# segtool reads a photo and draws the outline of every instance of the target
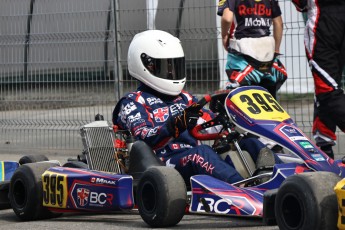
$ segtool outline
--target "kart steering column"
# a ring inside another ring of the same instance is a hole
[[[248,172],[251,177],[253,174],[253,173],[249,166],[248,162],[245,157],[237,141],[238,140],[234,138],[232,141],[237,151],[240,156],[240,157]]]

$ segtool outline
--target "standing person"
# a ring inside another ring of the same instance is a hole
[[[299,12],[307,12],[308,18],[306,25],[304,39],[306,54],[314,80],[315,96],[313,131],[314,138],[318,146],[331,157],[334,158],[334,154],[332,148],[336,143],[336,137],[335,133],[337,125],[345,133],[345,98],[343,90],[341,86],[342,73],[345,63],[345,0],[292,0]]]
[[[281,15],[281,11],[277,0],[263,0],[259,1],[247,0],[220,0],[217,14],[221,16],[221,33],[224,48],[228,51],[226,70],[229,80],[229,85],[237,84],[242,85],[259,85],[265,88],[276,98],[276,93],[287,78],[285,67],[283,65],[277,57],[280,53],[280,47],[283,31],[283,25]],[[235,22],[235,29],[234,34],[230,34],[230,27]],[[273,23],[273,38],[270,34],[270,28]]]
[[[184,52],[179,39],[166,32],[157,30],[150,30],[135,35],[129,47],[128,54],[128,70],[130,75],[140,81],[140,85],[136,91],[126,94],[117,104],[113,112],[113,123],[123,129],[130,130],[137,140],[142,140],[151,147],[159,158],[169,166],[173,166],[182,176],[187,184],[191,176],[198,174],[206,174],[230,183],[238,182],[243,179],[234,168],[224,161],[220,157],[210,146],[201,144],[187,131],[194,127],[199,119],[207,120],[213,114],[207,110],[200,110],[200,106],[196,104],[197,98],[183,90],[186,81]],[[255,138],[244,138],[238,144],[247,150],[255,162],[258,157],[259,152],[266,147]]]

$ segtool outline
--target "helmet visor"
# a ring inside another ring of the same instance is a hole
[[[156,59],[149,56],[143,53],[141,57],[142,62],[146,69],[153,75],[159,78],[170,80],[180,80],[185,78],[185,58],[183,57],[178,58]]]

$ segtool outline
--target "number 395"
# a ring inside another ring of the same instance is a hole
[[[63,190],[64,190],[63,184],[64,180],[65,177],[61,175],[51,174],[46,174],[44,175],[43,176],[43,202],[46,204],[50,205],[54,205],[58,204],[60,206],[64,205],[63,204],[64,196]]]

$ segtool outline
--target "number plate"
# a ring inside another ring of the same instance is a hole
[[[58,208],[66,208],[67,198],[67,176],[63,174],[61,174],[54,172],[47,171],[42,175],[43,195],[43,206]]]
[[[265,91],[256,89],[248,89],[250,90],[241,91],[237,93],[231,97],[231,101],[241,110],[249,117],[256,120],[268,120],[279,121],[281,122],[285,120],[291,118],[286,112],[273,97],[272,95]]]

